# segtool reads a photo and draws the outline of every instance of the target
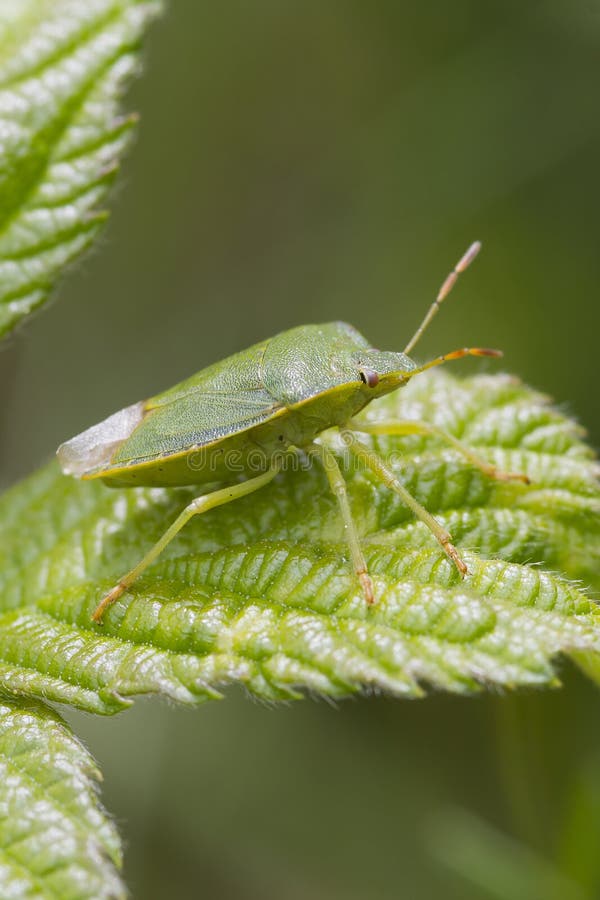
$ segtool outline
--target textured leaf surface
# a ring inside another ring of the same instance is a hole
[[[421,502],[449,526],[471,572],[463,581],[422,524],[417,524],[398,498],[362,470],[345,472],[379,602],[368,609],[350,571],[336,503],[319,468],[281,474],[267,489],[193,520],[133,590],[109,611],[103,627],[92,626],[89,615],[105,590],[138,559],[190,499],[190,490],[111,489],[61,476],[53,464],[7,494],[0,502],[0,687],[70,703],[99,713],[117,711],[135,694],[159,692],[186,703],[215,697],[222,686],[237,681],[264,698],[293,697],[303,688],[337,697],[366,687],[415,696],[429,685],[463,693],[486,685],[555,684],[552,660],[560,652],[592,660],[600,646],[600,617],[581,582],[600,588],[600,497],[597,467],[576,426],[513,378],[480,376],[462,381],[432,373],[369,408],[368,418],[418,418],[442,426],[504,469],[528,472],[533,485],[494,483],[435,438],[377,438],[374,443]]]
[[[118,100],[123,83],[136,66],[135,51],[147,20],[157,11],[156,3],[139,0],[18,0],[1,4],[0,23],[0,337],[11,329],[24,317],[45,301],[63,267],[77,257],[91,242],[106,216],[98,210],[130,135],[133,118],[118,116]]]
[[[11,702],[5,699],[0,704],[0,886],[3,900],[22,898],[71,898],[79,900],[116,900],[126,895],[116,871],[120,864],[120,846],[116,832],[99,805],[97,798],[97,784],[100,776],[91,757],[74,737],[62,719],[43,705],[27,701]]]

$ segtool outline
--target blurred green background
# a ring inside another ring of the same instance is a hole
[[[468,343],[502,347],[505,368],[550,394],[589,428],[594,444],[600,443],[596,353],[600,320],[599,167],[600,6],[590,0],[327,1],[174,2],[147,42],[143,75],[126,100],[143,115],[138,140],[112,198],[112,221],[95,250],[64,282],[59,301],[19,332],[0,352],[0,481],[5,487],[50,458],[59,442],[124,405],[148,396],[257,339],[298,323],[345,318],[385,349],[402,349],[449,268],[474,238],[484,241],[484,251],[417,350],[421,359]],[[353,700],[334,707],[314,700],[270,710],[233,691],[224,703],[190,711],[146,701],[111,721],[67,713],[98,759],[105,774],[104,800],[125,833],[127,876],[135,898],[282,898],[439,898],[600,898],[600,695],[569,669],[563,692],[463,699],[437,695],[425,701]]]

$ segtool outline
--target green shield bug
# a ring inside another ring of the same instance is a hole
[[[418,330],[402,353],[373,350],[367,340],[349,324],[339,322],[293,328],[207,368],[168,391],[123,409],[60,446],[57,452],[64,473],[83,479],[100,479],[112,486],[185,486],[219,482],[223,485],[191,501],[144,557],[102,599],[92,617],[99,623],[106,608],[131,586],[193,516],[258,490],[271,481],[284,466],[286,455],[300,451],[320,460],[339,505],[354,569],[368,604],[375,603],[374,589],[366,565],[348,499],[345,482],[335,456],[317,436],[327,429],[338,428],[350,453],[382,480],[427,526],[463,576],[468,571],[448,532],[402,485],[386,462],[357,437],[357,433],[386,434],[434,434],[444,439],[491,478],[527,480],[526,476],[500,472],[449,435],[426,423],[402,421],[368,424],[356,421],[355,416],[374,399],[398,389],[416,375],[446,361],[469,356],[501,356],[500,351],[464,347],[419,366],[408,356],[457,280],[479,252],[480,243],[473,243],[446,279]]]

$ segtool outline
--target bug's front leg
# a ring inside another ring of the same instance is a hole
[[[394,436],[425,435],[437,437],[449,444],[471,464],[489,477],[499,481],[519,481],[525,484],[530,484],[532,480],[525,474],[521,473],[505,472],[485,460],[449,433],[438,427],[424,422],[407,420],[362,421],[353,419],[349,422],[347,427],[353,431],[374,435],[390,435]]]
[[[322,463],[332,491],[337,499],[343,520],[347,543],[350,550],[356,574],[361,584],[367,603],[371,606],[375,601],[373,584],[367,569],[366,562],[361,548],[360,541],[350,507],[345,480],[334,455],[328,448],[321,444],[315,442],[306,449],[309,454],[318,458]]]
[[[468,569],[453,543],[449,533],[409,492],[396,477],[393,472],[381,458],[366,446],[349,429],[342,429],[341,435],[349,449],[390,489],[395,492],[412,511],[419,520],[426,524],[446,554],[455,565],[462,577],[468,574]]]
[[[134,568],[121,578],[117,584],[104,596],[92,615],[94,621],[100,623],[107,608],[119,598],[156,559],[192,517],[232,501],[255,491],[269,483],[277,474],[281,467],[281,462],[276,462],[267,472],[242,482],[195,498],[182,512],[156,543]]]

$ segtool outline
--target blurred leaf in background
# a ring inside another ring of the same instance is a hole
[[[61,301],[36,319],[0,355],[0,477],[6,486],[51,456],[60,441],[129,402],[148,396],[260,337],[301,322],[345,318],[378,345],[402,347],[452,261],[474,237],[484,240],[485,251],[419,349],[422,358],[464,344],[500,345],[506,352],[506,368],[559,399],[600,438],[595,365],[600,309],[595,299],[600,279],[598,224],[600,125],[594,108],[599,78],[600,16],[586,0],[521,3],[511,0],[410,3],[337,0],[324,4],[233,1],[227,4],[174,4],[153,34],[143,79],[130,103],[142,111],[142,129],[102,252],[87,260],[64,287]],[[86,736],[106,775],[105,803],[127,824],[129,876],[134,896],[195,898],[200,879],[205,893],[233,898],[353,897],[481,900],[483,888],[452,877],[432,858],[422,826],[440,806],[465,808],[557,867],[594,897],[600,886],[580,833],[598,831],[596,793],[577,801],[600,742],[598,694],[566,667],[564,692],[466,700],[436,696],[423,705],[372,699],[338,707],[306,703],[273,712],[236,697],[195,714],[146,704],[108,722],[68,713],[78,733]]]
[[[57,714],[44,705],[24,700],[0,700],[0,773],[2,788],[0,811],[0,886],[4,898],[42,897],[79,898],[83,900],[122,900],[127,893],[118,875],[122,862],[121,845],[116,829],[98,802],[98,787],[101,776],[93,760]]]
[[[46,301],[61,271],[90,245],[107,215],[98,208],[116,174],[120,158],[128,144],[135,117],[119,115],[119,101],[125,83],[138,66],[136,53],[144,27],[158,10],[158,4],[141,0],[94,0],[84,10],[70,0],[51,2],[8,4],[0,20],[0,131],[4,147],[0,175],[2,206],[0,217],[0,338]]]
[[[482,821],[458,809],[448,809],[441,812],[432,824],[430,836],[433,854],[471,883],[481,888],[484,894],[497,900],[531,900],[538,897],[547,900],[585,900],[591,896],[585,890],[549,862],[523,845],[508,838]]]

